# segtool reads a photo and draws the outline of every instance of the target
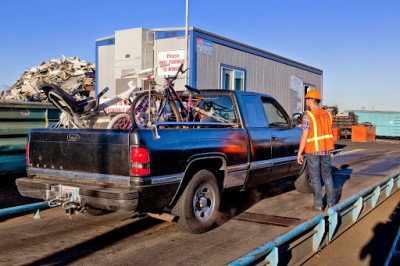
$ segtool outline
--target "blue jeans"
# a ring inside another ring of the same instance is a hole
[[[332,205],[336,204],[335,203],[334,188],[333,181],[331,173],[331,155],[319,155],[307,154],[306,161],[307,161],[309,177],[310,177],[313,190],[314,194],[314,207],[323,207],[322,187],[321,180],[321,176],[324,183],[327,196],[327,204]]]

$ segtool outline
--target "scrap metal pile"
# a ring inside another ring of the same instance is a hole
[[[354,126],[357,126],[358,124],[358,116],[353,113],[355,112],[351,112],[347,114],[337,114],[334,118],[334,122],[333,120],[334,127],[344,129],[351,129],[353,125]]]
[[[322,109],[325,110],[330,113],[334,116],[336,116],[339,112],[339,110],[337,105],[331,106],[324,105],[323,104]]]
[[[327,106],[325,105],[321,108],[327,111],[333,115],[333,124],[334,128],[336,128],[340,129],[340,135],[346,137],[351,136],[353,126],[358,126],[359,124],[359,120],[358,122],[359,117],[353,112],[349,112],[348,114],[339,113],[339,109],[338,106]]]
[[[46,95],[40,89],[42,84],[47,83],[53,84],[58,86],[64,90],[70,93],[77,90],[94,90],[95,72],[95,64],[87,63],[82,59],[75,57],[70,57],[66,58],[64,55],[62,59],[51,59],[48,63],[42,62],[40,65],[25,71],[22,76],[11,88],[6,94],[0,97],[0,99],[26,101],[46,101]]]
[[[347,129],[351,129],[353,125],[354,126],[358,126],[358,117],[354,112],[350,112],[346,114],[339,113],[339,109],[337,105],[333,106],[327,106],[325,105],[321,108],[332,114],[334,119],[333,124],[335,128]]]

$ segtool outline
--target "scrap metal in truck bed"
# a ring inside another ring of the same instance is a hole
[[[27,177],[15,180],[19,191],[24,196],[50,200],[63,201],[64,205],[79,208],[85,207],[89,213],[100,213],[104,210],[170,213],[176,217],[178,227],[185,231],[200,233],[209,230],[217,219],[221,193],[224,189],[242,189],[263,184],[275,179],[297,175],[296,188],[302,192],[311,192],[306,176],[305,166],[297,164],[297,155],[302,130],[292,120],[281,105],[271,96],[249,92],[214,90],[200,91],[206,104],[222,107],[215,110],[216,114],[232,124],[199,123],[194,128],[187,123],[161,124],[156,133],[161,138],[155,138],[154,129],[139,128],[135,127],[130,130],[66,129],[35,129],[30,132],[27,148]]]

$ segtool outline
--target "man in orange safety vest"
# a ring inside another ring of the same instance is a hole
[[[314,204],[311,209],[318,211],[323,211],[324,207],[322,193],[322,188],[321,177],[324,183],[327,197],[327,207],[330,208],[335,204],[334,185],[331,173],[331,152],[334,148],[333,132],[333,119],[332,115],[323,109],[319,108],[319,104],[322,99],[318,90],[309,90],[305,97],[308,112],[303,116],[302,127],[303,131],[300,143],[297,160],[299,164],[303,164],[304,160],[302,155],[305,151],[308,171],[314,195]]]

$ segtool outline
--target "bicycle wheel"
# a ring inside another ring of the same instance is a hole
[[[181,116],[177,107],[174,101],[168,99],[165,104],[165,96],[159,93],[152,91],[149,101],[149,91],[139,94],[133,101],[131,110],[133,119],[133,123],[141,127],[146,127],[150,121],[151,125],[158,122],[181,122]]]
[[[125,113],[124,113],[116,115],[109,123],[108,122],[107,129],[114,129],[127,130],[131,129],[132,125],[133,125],[132,120],[130,115]]]

